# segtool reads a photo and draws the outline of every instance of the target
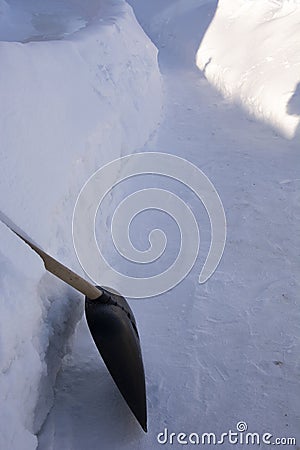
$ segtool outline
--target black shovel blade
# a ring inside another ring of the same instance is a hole
[[[139,337],[134,316],[127,302],[124,297],[114,294],[102,288],[100,288],[103,293],[102,296],[95,300],[85,297],[85,313],[89,329],[96,345],[113,379],[122,395],[136,418],[146,433],[147,430],[147,415],[146,400],[145,377],[141,351]]]

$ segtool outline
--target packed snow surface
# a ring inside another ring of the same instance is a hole
[[[285,136],[291,138],[295,135],[298,129],[300,117],[300,49],[299,31],[300,15],[300,5],[299,1],[279,0],[275,1],[227,0],[220,0],[213,20],[206,34],[199,47],[196,58],[198,67],[203,71],[210,82],[215,86],[226,96],[238,102],[252,115],[272,126]]]
[[[205,208],[186,186],[154,175],[136,178],[109,197],[98,225],[105,238],[108,257],[127,274],[132,269],[144,277],[153,274],[154,264],[131,267],[127,260],[117,259],[109,233],[109,224],[118,200],[138,188],[158,187],[174,191],[193,210],[201,231],[200,255],[190,274],[174,289],[155,298],[130,301],[139,329],[146,374],[148,409],[148,435],[141,430],[111,379],[94,346],[84,319],[78,323],[72,347],[68,350],[68,340],[82,311],[81,296],[46,274],[38,257],[1,224],[1,281],[0,342],[1,448],[12,450],[90,450],[107,449],[150,450],[163,447],[158,438],[169,448],[181,448],[178,438],[185,441],[191,433],[214,433],[218,439],[242,421],[251,433],[270,433],[274,438],[291,437],[297,442],[287,447],[298,450],[300,440],[299,381],[300,370],[299,255],[299,146],[297,138],[286,139],[274,131],[274,126],[291,138],[297,129],[298,79],[294,67],[296,51],[291,50],[291,33],[279,39],[285,31],[284,6],[281,2],[244,2],[247,15],[239,1],[174,0],[130,1],[138,20],[158,50],[159,72],[155,48],[138,26],[130,9],[123,2],[99,3],[99,16],[94,12],[95,2],[67,2],[37,2],[0,2],[3,42],[0,43],[1,59],[1,202],[0,209],[52,254],[79,271],[71,240],[71,217],[77,194],[89,175],[102,165],[118,156],[138,151],[160,151],[186,158],[200,168],[214,184],[221,197],[227,217],[227,244],[219,267],[206,284],[200,286],[197,281],[211,241],[209,222]],[[136,217],[131,236],[139,249],[147,249],[149,230],[163,228],[168,238],[166,254],[155,262],[158,274],[174,261],[181,245],[178,228],[167,215],[157,211],[149,211]],[[211,83],[223,90],[229,79],[219,77],[225,58],[231,58],[227,65],[238,81],[245,67],[236,55],[244,55],[251,38],[265,40],[267,27],[271,36],[261,49],[258,45],[251,47],[252,64],[263,58],[257,70],[249,70],[243,86],[237,82],[226,100]],[[254,87],[268,77],[264,52],[267,43],[274,75],[280,98],[274,109],[273,94],[262,90],[259,97]],[[215,23],[233,15],[234,2],[237,17],[225,33],[218,35]],[[290,79],[282,69],[285,59],[293,68]],[[246,96],[255,97],[260,104],[251,110]],[[55,391],[54,405],[46,419],[52,400],[52,386]],[[275,51],[279,43],[290,52]],[[162,102],[164,115],[157,127]],[[268,10],[275,12],[274,20],[269,20]],[[286,114],[287,101],[293,122]],[[234,448],[242,449],[246,446],[239,442]],[[288,15],[293,22],[297,12]],[[64,362],[56,378],[62,357]],[[224,449],[232,445],[225,440]],[[209,51],[215,55],[209,62]]]

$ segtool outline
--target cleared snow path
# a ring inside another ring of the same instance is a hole
[[[271,130],[250,118],[238,108],[223,100],[211,87],[194,65],[195,52],[216,9],[216,2],[203,3],[200,7],[172,9],[171,2],[164,2],[165,8],[170,5],[166,20],[159,1],[146,5],[131,0],[138,18],[160,51],[159,58],[165,84],[165,117],[156,135],[143,150],[167,152],[187,158],[205,172],[217,189],[223,201],[228,223],[228,237],[225,252],[218,270],[205,285],[196,284],[209,244],[209,226],[203,207],[187,190],[177,191],[189,204],[198,218],[203,232],[200,257],[190,275],[172,291],[158,298],[131,302],[139,326],[147,378],[149,429],[147,436],[140,430],[109,377],[93,345],[84,321],[79,326],[72,355],[67,356],[57,380],[55,404],[39,436],[39,450],[153,449],[162,447],[157,441],[157,434],[167,427],[170,432],[200,433],[213,432],[218,435],[231,429],[235,432],[237,422],[246,421],[250,432],[271,433],[275,437],[296,437],[300,446],[299,382],[300,320],[298,297],[300,284],[298,275],[300,202],[299,197],[299,147],[296,142],[282,139]],[[168,448],[182,447],[175,443]],[[170,234],[170,241],[178,236]],[[235,449],[245,448],[238,444]]]

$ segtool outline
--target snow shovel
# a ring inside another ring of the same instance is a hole
[[[8,219],[4,214],[0,212],[0,220],[12,231],[27,244],[42,258],[45,268],[51,273],[85,295],[85,313],[88,326],[96,346],[104,361],[114,381],[129,407],[145,432],[147,432],[147,419],[145,377],[138,332],[135,319],[132,311],[124,297],[98,286],[93,285],[49,255],[41,249],[23,232]]]

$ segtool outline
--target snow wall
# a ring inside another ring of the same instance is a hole
[[[202,70],[209,81],[226,96],[240,103],[251,114],[269,124],[287,138],[293,138],[299,129],[300,109],[300,43],[299,34],[300,12],[300,3],[295,0],[262,1],[258,0],[219,0],[218,7],[215,15],[197,52],[196,61],[198,67]]]
[[[93,172],[107,162],[119,156],[134,152],[142,147],[157,124],[161,113],[162,87],[157,61],[157,51],[137,23],[130,7],[124,1],[108,2],[90,1],[84,5],[74,0],[66,2],[65,14],[61,13],[62,3],[28,2],[14,2],[14,6],[2,0],[0,6],[1,41],[0,46],[0,102],[0,180],[1,192],[0,209],[48,252],[82,274],[74,252],[71,233],[72,213],[77,196],[84,183]],[[39,257],[0,222],[0,428],[0,448],[7,450],[31,450],[37,447],[36,436],[52,404],[54,382],[70,338],[83,311],[82,296],[46,272]],[[41,10],[29,9],[35,6]],[[61,9],[56,13],[55,6]]]

